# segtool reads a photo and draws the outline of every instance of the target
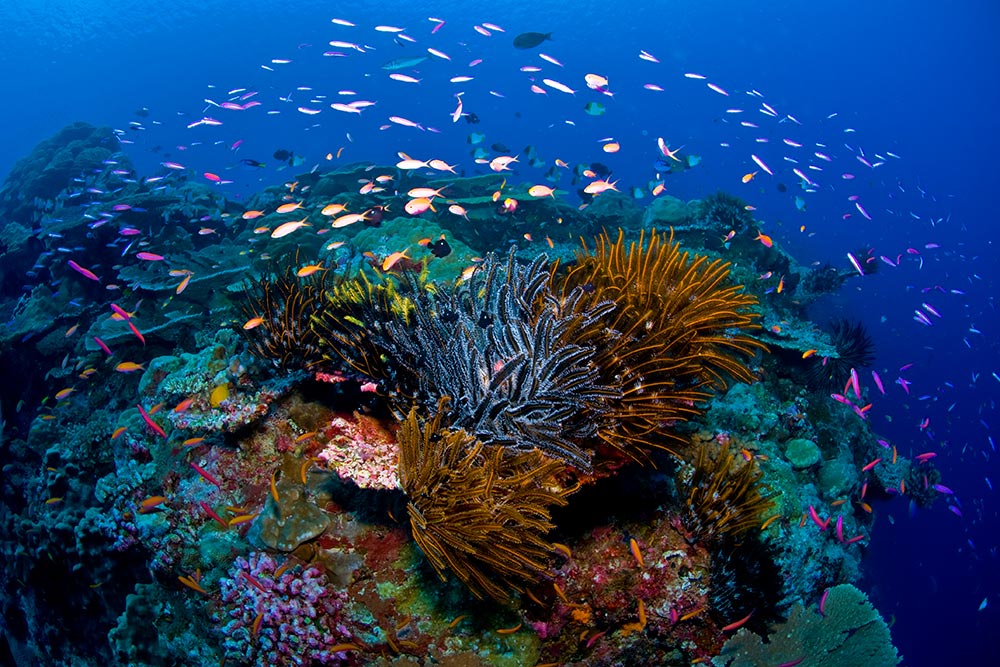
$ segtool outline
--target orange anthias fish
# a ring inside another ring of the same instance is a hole
[[[758,240],[765,246],[769,248],[773,247],[773,240],[769,236],[762,233],[763,232],[758,232],[758,234],[754,240]]]
[[[392,253],[385,258],[382,264],[382,270],[387,272],[398,262],[403,259],[409,259],[409,257],[406,253],[406,249],[402,251],[397,251]]]
[[[324,269],[321,262],[317,264],[309,265],[304,266],[297,271],[296,274],[299,277],[307,277],[319,271],[325,270]]]
[[[126,361],[118,364],[115,369],[116,371],[124,373],[129,373],[141,370],[145,370],[144,365],[135,363],[135,362]]]

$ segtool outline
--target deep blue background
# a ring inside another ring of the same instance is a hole
[[[76,119],[123,128],[132,119],[147,125],[128,152],[150,174],[165,156],[149,152],[157,143],[178,162],[236,180],[227,190],[239,197],[289,176],[270,167],[258,173],[234,168],[242,156],[268,161],[275,148],[292,148],[312,164],[345,145],[344,160],[394,161],[398,149],[422,158],[441,157],[474,170],[464,138],[473,128],[517,151],[533,143],[544,160],[604,161],[631,186],[651,178],[657,135],[705,159],[698,169],[668,180],[670,194],[691,199],[723,187],[754,202],[770,234],[805,262],[830,260],[846,268],[846,252],[865,245],[893,258],[910,246],[921,251],[899,267],[851,282],[816,314],[845,313],[866,321],[880,349],[877,367],[888,385],[910,361],[911,396],[893,384],[871,411],[874,427],[907,454],[936,450],[946,484],[957,491],[965,518],[958,519],[941,504],[910,519],[904,499],[880,507],[866,585],[883,614],[894,619],[893,637],[913,667],[996,655],[999,527],[996,497],[983,478],[1000,483],[989,435],[1000,441],[995,404],[1000,392],[996,300],[996,208],[1000,51],[995,38],[1000,12],[996,3],[903,0],[820,2],[635,2],[625,11],[616,3],[369,2],[335,3],[302,0],[284,9],[264,0],[159,3],[7,0],[0,7],[1,175],[36,143]],[[777,144],[783,136],[824,144],[836,158],[804,212],[796,211],[791,197],[799,191]],[[294,111],[310,94],[295,91],[292,105],[276,101],[301,84],[335,97],[337,89],[350,88],[379,104],[357,119],[330,110],[311,118]],[[203,114],[205,97],[222,102],[226,90],[242,87],[258,90],[265,105],[242,115],[210,108],[224,127],[184,129]],[[389,81],[378,65],[391,58],[420,52],[432,45],[451,54],[452,63],[432,59],[419,68],[420,86]],[[555,33],[541,49],[566,64],[563,70],[510,47],[511,36],[526,29]],[[578,88],[577,96],[530,94],[524,64],[543,65],[544,74]],[[337,60],[320,56],[330,39],[351,39],[377,46],[376,52]],[[859,165],[843,145],[846,141],[871,153],[891,151],[902,156],[873,172]],[[760,90],[769,104],[804,123],[775,125],[743,91]],[[765,158],[779,176],[741,184],[752,151]],[[402,47],[370,28],[378,23],[405,26],[421,43]],[[475,127],[449,120],[457,89],[483,122]],[[404,128],[376,129],[392,113],[441,128],[441,135]],[[583,89],[583,73],[609,74],[614,100]],[[913,310],[926,300],[945,316],[930,328],[912,321]],[[449,84],[473,56],[485,59],[468,85]],[[500,24],[508,33],[484,39],[470,28],[483,20]],[[724,99],[682,73],[702,73],[732,94]],[[740,107],[762,130],[735,127],[726,107]],[[875,220],[841,216],[853,210],[848,194],[858,194]],[[604,156],[595,141],[611,135],[623,143],[621,154]],[[603,101],[609,111],[596,119],[581,112],[585,101]],[[271,74],[258,67],[274,58],[294,59]],[[447,19],[444,28],[432,37],[427,15]],[[334,14],[360,24],[353,30],[331,25]],[[541,182],[541,173],[521,167],[519,178]],[[654,53],[661,65],[638,60],[639,48]],[[664,86],[663,94],[641,89],[647,81]],[[859,177],[848,184],[836,176],[847,169]],[[136,119],[135,109],[149,107],[150,119]],[[773,188],[777,179],[790,187],[785,195]],[[243,138],[239,154],[226,148]]]

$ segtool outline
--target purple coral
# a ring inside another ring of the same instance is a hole
[[[248,558],[238,557],[230,571],[230,576],[220,579],[222,614],[216,620],[222,623],[223,647],[227,657],[241,664],[272,667],[315,664],[336,665],[347,659],[347,653],[328,650],[348,640],[346,630],[340,623],[339,613],[346,597],[344,593],[327,587],[324,574],[315,566],[285,568],[275,576],[278,564],[266,553],[254,552]]]

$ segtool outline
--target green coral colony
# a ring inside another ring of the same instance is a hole
[[[513,214],[483,195],[505,187],[497,177],[452,178],[446,183],[384,168],[408,187],[442,188],[442,198],[465,209],[469,221],[435,210],[345,228],[335,244],[314,231],[264,238],[248,210],[265,212],[270,229],[293,218],[272,212],[290,201],[286,189],[269,187],[243,206],[175,172],[160,189],[138,181],[122,187],[106,169],[95,181],[117,184],[108,206],[174,249],[165,264],[106,249],[104,231],[72,209],[70,176],[99,167],[110,156],[108,131],[75,124],[41,146],[13,171],[0,199],[5,219],[25,219],[24,193],[51,202],[37,213],[79,262],[102,274],[91,281],[17,223],[8,223],[2,248],[4,275],[33,266],[59,280],[37,284],[8,316],[3,345],[15,351],[34,345],[37,364],[72,355],[80,364],[59,364],[26,395],[52,395],[18,441],[4,477],[28,479],[40,465],[48,472],[7,517],[3,584],[25,600],[58,591],[73,604],[43,621],[15,608],[3,610],[21,641],[52,660],[61,650],[57,618],[100,603],[121,616],[91,621],[111,642],[93,651],[128,664],[328,665],[890,665],[898,662],[886,625],[853,583],[874,520],[870,503],[902,490],[917,464],[883,452],[867,422],[829,398],[830,385],[871,360],[870,342],[857,325],[835,323],[831,334],[807,321],[806,307],[847,280],[847,274],[801,266],[781,250],[752,240],[759,229],[741,201],[721,192],[689,203],[663,195],[647,207],[609,190],[581,211],[551,197],[532,199],[510,183],[503,196],[521,200]],[[368,164],[300,175],[294,201],[316,229],[330,226],[321,209],[335,201],[352,211],[404,209],[397,195],[353,195]],[[545,253],[506,242],[511,233],[551,239]],[[783,275],[783,292],[767,288],[759,274]],[[102,281],[119,285],[110,313]],[[65,173],[39,172],[39,164],[63,164]]]

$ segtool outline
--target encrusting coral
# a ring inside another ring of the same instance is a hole
[[[446,569],[451,571],[479,597],[488,596],[500,601],[508,600],[512,591],[522,591],[549,572],[549,560],[556,549],[544,537],[552,527],[549,507],[564,505],[572,490],[558,487],[554,476],[564,468],[560,462],[546,458],[537,451],[512,451],[502,447],[486,446],[463,430],[453,430],[442,425],[443,412],[448,401],[442,401],[440,411],[422,426],[413,408],[402,425],[398,436],[400,451],[399,473],[401,485],[409,500],[408,509],[414,539],[443,580]]]

